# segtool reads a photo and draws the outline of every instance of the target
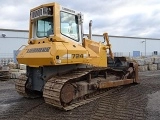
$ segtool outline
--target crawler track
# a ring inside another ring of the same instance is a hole
[[[26,97],[30,97],[26,92],[25,87],[25,83],[26,85],[27,78],[25,74],[21,75],[19,77],[15,82],[15,87],[18,93],[23,96]]]
[[[69,105],[63,105],[61,99],[60,100],[62,93],[62,88],[63,88],[65,84],[70,85],[70,84],[72,81],[76,82],[76,79],[81,79],[79,78],[83,77],[91,72],[93,70],[84,70],[86,71],[82,70],[84,71],[75,71],[69,74],[65,75],[62,76],[64,77],[54,77],[47,81],[47,83],[46,83],[44,88],[43,95],[44,98],[46,103],[50,104],[61,109],[63,109],[67,111],[68,110],[70,110],[82,105],[86,104],[94,100],[95,100],[103,95],[104,94],[100,94],[104,91],[98,91],[92,94],[88,94],[86,98],[86,96],[82,96],[84,97],[74,99]]]
[[[79,106],[86,104],[99,98],[103,96],[103,94],[101,94],[109,89],[96,89],[93,91],[82,96],[78,97],[75,95],[77,90],[76,88],[75,90],[74,84],[76,87],[76,82],[81,81],[83,80],[87,82],[90,74],[90,77],[92,74],[92,79],[91,77],[89,78],[96,81],[96,82],[104,80],[104,75],[100,74],[103,72],[108,70],[104,68],[94,68],[86,70],[86,69],[77,70],[75,71],[62,76],[55,76],[48,80],[44,87],[43,96],[45,100],[45,102],[61,109],[67,110],[71,110]],[[109,76],[108,77],[109,79]]]
[[[78,91],[76,84],[76,82],[82,81],[86,81],[85,83],[87,86],[90,79],[91,81],[91,79],[97,82],[105,80],[104,70],[105,71],[109,70],[108,69],[102,68],[94,68],[90,69],[80,69],[75,71],[69,72],[71,73],[64,74],[61,76],[54,76],[48,80],[47,81],[44,87],[43,94],[44,99],[46,103],[50,104],[60,109],[66,110],[71,110],[79,106],[86,104],[99,98],[105,95],[104,91],[105,92],[109,90],[110,89],[97,89],[99,88],[93,89],[92,87],[92,92],[89,93],[89,92],[79,96],[76,92]],[[16,84],[15,86],[18,93],[23,96],[29,98],[35,98],[39,97],[39,93],[38,95],[34,93],[36,91],[29,90],[27,86],[28,86],[27,78],[26,75],[21,75],[16,82]],[[106,78],[110,78],[108,74]],[[94,85],[96,85],[95,82]],[[92,79],[91,77],[92,75]]]
[[[20,95],[25,97],[28,98],[36,98],[42,96],[39,94],[33,92],[35,91],[27,90],[26,88],[27,76],[24,74],[20,75],[19,77],[15,82],[15,86],[16,90]]]

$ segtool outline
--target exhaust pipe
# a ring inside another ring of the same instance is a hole
[[[91,39],[92,39],[92,20],[90,20],[89,25],[89,34],[88,38]]]

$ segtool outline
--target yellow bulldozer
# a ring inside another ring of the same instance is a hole
[[[47,4],[44,4],[30,10],[30,17],[29,36],[28,45],[23,48],[17,56],[18,63],[27,65],[27,69],[26,74],[22,74],[16,81],[15,87],[18,93],[23,96],[29,98],[34,98],[42,96],[44,97],[45,102],[61,109],[66,110],[70,110],[79,106],[87,103],[93,100],[104,91],[110,88],[133,83],[139,83],[138,76],[138,66],[135,62],[127,61],[125,57],[113,57],[111,49],[111,44],[109,43],[108,34],[106,33],[103,34],[104,38],[104,42],[97,42],[92,40],[92,34],[91,30],[92,22],[89,23],[89,33],[88,38],[84,38],[83,27],[83,14],[74,10],[62,6],[57,3],[51,3]]]

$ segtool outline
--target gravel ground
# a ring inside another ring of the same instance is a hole
[[[129,85],[121,87],[115,88],[111,94],[104,96],[97,100],[85,105],[72,110],[67,112],[63,111],[57,109],[52,106],[45,103],[44,102],[43,98],[33,99],[27,99],[22,97],[15,91],[14,84],[14,80],[4,81],[0,81],[0,120],[55,120],[53,119],[60,120],[90,120],[94,119],[107,120],[159,120],[160,118],[160,71],[150,71],[146,72],[140,72],[139,76],[141,83],[137,85]]]

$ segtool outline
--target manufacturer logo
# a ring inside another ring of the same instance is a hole
[[[32,48],[27,50],[27,53],[31,53],[44,52],[49,52],[50,48],[51,47],[45,47],[43,48]]]

